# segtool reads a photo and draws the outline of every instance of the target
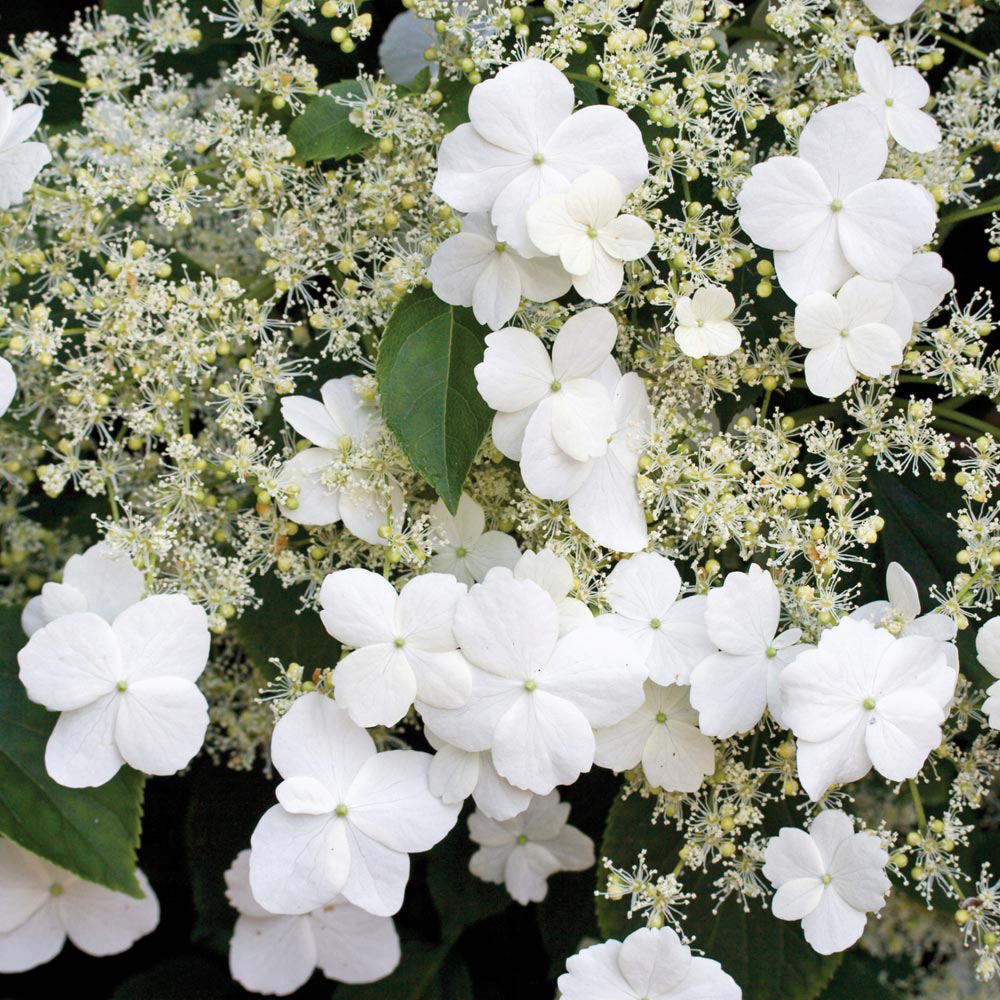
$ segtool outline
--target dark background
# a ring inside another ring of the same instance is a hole
[[[0,977],[0,1000],[37,1000],[85,983],[89,997],[119,1000],[227,1000],[251,996],[232,983],[225,964],[226,944],[233,916],[224,901],[221,874],[238,851],[245,846],[260,814],[273,802],[273,786],[260,774],[235,773],[200,759],[186,776],[148,781],[140,864],[151,880],[161,902],[161,924],[124,955],[97,960],[68,945],[56,960],[26,974]],[[595,932],[590,897],[595,877],[593,871],[553,877],[545,905],[522,907],[515,904],[465,931],[456,950],[468,972],[456,972],[452,990],[446,981],[423,995],[429,1000],[453,1000],[475,996],[479,1000],[551,998],[564,955],[574,952],[582,934]],[[964,299],[981,285],[995,283],[1000,267],[987,264],[983,219],[955,226],[942,249]],[[0,40],[42,28],[61,36],[77,11],[89,3],[49,2],[34,5],[0,0]],[[573,803],[573,821],[599,844],[604,820],[618,785],[615,777],[601,770],[561,793]],[[413,857],[413,880],[397,924],[405,940],[436,941],[441,932],[439,916],[425,884],[427,857]],[[369,6],[376,18],[374,37],[347,57],[315,35],[303,43],[309,54],[323,44],[323,84],[351,72],[358,60],[375,67],[378,34],[402,6],[390,0],[378,0]],[[482,895],[481,904],[487,908],[495,890],[459,872],[454,891]],[[334,986],[317,974],[296,997],[327,1000],[335,991]],[[376,988],[365,996],[397,1000],[394,988]],[[464,817],[453,834],[456,842],[466,840]],[[339,989],[336,997],[348,1000],[353,990]]]

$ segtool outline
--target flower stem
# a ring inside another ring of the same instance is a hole
[[[990,57],[987,53],[950,34],[939,31],[934,31],[933,33],[938,39],[971,55],[980,60],[988,61]]]
[[[920,794],[915,780],[911,778],[908,781],[909,788],[916,812],[919,829],[922,833],[926,828],[927,822]]]
[[[969,208],[956,211],[939,219],[939,225],[944,226],[949,225],[982,215],[991,213],[1000,210],[1000,198],[995,198],[992,200]]]

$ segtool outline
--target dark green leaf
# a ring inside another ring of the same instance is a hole
[[[880,962],[864,954],[850,953],[845,956],[843,961],[830,983],[821,995],[821,1000],[896,1000],[902,1000],[902,995],[893,988],[880,982],[879,977],[883,967]]]
[[[392,975],[376,983],[360,986],[340,986],[335,993],[337,1000],[440,1000],[473,1000],[472,984],[467,969],[459,957],[450,953],[449,945],[434,945],[419,941],[404,941],[400,965]]]
[[[407,83],[397,85],[397,89],[409,94],[422,94],[426,92],[431,83],[430,67],[425,65],[412,80]]]
[[[144,776],[126,766],[107,784],[97,788],[73,789],[57,784],[48,775],[43,761],[46,742],[58,716],[29,701],[18,677],[16,653],[25,644],[17,608],[0,608],[0,833],[27,849],[83,878],[141,899],[143,893],[134,875],[141,822]]]
[[[310,670],[335,666],[339,658],[340,646],[326,631],[315,612],[304,610],[299,598],[301,591],[297,588],[284,588],[275,574],[270,573],[254,579],[254,590],[263,601],[259,608],[246,611],[235,625],[235,632],[254,666],[267,678],[275,677],[275,669],[268,659],[276,656],[286,667],[291,663],[299,663]]]
[[[464,928],[503,911],[511,905],[511,899],[504,887],[482,882],[470,873],[468,865],[475,846],[469,839],[464,815],[450,833],[429,855],[427,870],[427,884],[441,920],[442,936],[446,943],[456,941]]]
[[[469,121],[468,108],[468,103],[472,88],[471,84],[465,78],[457,80],[438,80],[437,89],[443,96],[443,101],[437,110],[437,116],[448,132],[460,125]]]
[[[685,890],[695,895],[687,907],[686,932],[695,938],[695,947],[720,962],[742,989],[744,1000],[817,1000],[841,961],[841,956],[820,956],[805,942],[799,924],[776,920],[759,902],[747,914],[733,895],[713,913],[712,883],[719,873],[710,869],[707,873],[685,872],[682,880]],[[647,848],[647,863],[662,874],[674,870],[682,840],[676,831],[661,824],[652,825],[652,802],[635,795],[613,804],[599,855],[625,866],[633,864],[641,849]],[[605,937],[621,939],[644,924],[627,916],[628,900],[613,902],[599,896],[597,903],[598,922]],[[774,834],[783,825],[799,825],[784,806],[767,810],[767,831]],[[598,870],[598,890],[606,888],[606,871]]]
[[[314,161],[339,160],[359,152],[372,143],[373,138],[349,121],[350,109],[337,101],[336,97],[358,96],[361,92],[360,85],[352,81],[346,81],[328,87],[307,106],[304,112],[293,121],[288,132],[288,138],[295,147],[298,158],[308,162]]]
[[[490,425],[491,411],[478,393],[473,368],[483,359],[483,331],[469,309],[452,307],[437,299],[429,289],[416,289],[400,302],[387,324],[380,345],[376,372],[382,397],[382,409],[386,422],[416,471],[434,488],[450,511],[456,512],[464,483],[480,445]]]
[[[193,1000],[235,1000],[249,995],[233,982],[224,963],[214,962],[195,953],[167,959],[139,974],[132,976],[118,986],[110,1000]]]

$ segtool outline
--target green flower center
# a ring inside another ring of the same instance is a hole
[[[828,874],[824,874],[821,879],[822,883],[825,885],[829,885],[832,881],[832,875]]]
[[[587,235],[592,239],[596,239],[598,235],[598,231],[594,226],[589,226],[587,230]]]
[[[497,242],[495,245],[495,251],[498,253],[502,253],[506,252],[507,246],[506,242]]]
[[[550,383],[550,391],[555,392],[560,391],[562,387],[560,382],[557,380]]]
[[[345,804],[341,803],[335,807],[334,812],[336,816],[343,818],[348,814],[348,808]]]
[[[128,683],[124,680],[120,680],[122,681],[117,682],[116,687],[119,692],[125,692],[128,688]]]
[[[50,885],[49,891],[52,896],[59,896],[63,894],[65,890],[63,885],[59,882],[55,882]]]
[[[394,646],[398,649],[402,649],[405,645],[405,640],[401,638],[394,639]]]
[[[831,202],[830,207],[833,212],[839,212],[843,207],[843,203],[840,199],[836,199]]]
[[[529,679],[524,682],[523,686],[525,691],[530,692],[534,691],[537,685],[534,680]]]
[[[659,629],[661,626],[661,620],[657,618],[651,619],[649,624],[651,629]]]
[[[777,656],[778,651],[774,646],[769,646],[766,650],[766,656],[769,658],[773,658]]]
[[[523,834],[517,836],[516,841],[517,844],[522,846],[526,844],[528,840],[527,836]]]
[[[863,702],[863,706],[866,710],[870,711],[876,709],[876,701],[871,697],[866,697]]]
[[[655,721],[660,724],[665,724],[667,720],[666,714],[662,712],[658,712],[655,717]]]
[[[533,155],[532,160],[535,165],[542,165],[545,161],[544,153],[537,152]]]
[[[464,558],[467,554],[467,549],[461,546],[456,549],[456,556],[459,558]]]

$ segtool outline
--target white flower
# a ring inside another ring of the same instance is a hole
[[[48,740],[44,761],[51,778],[68,787],[97,786],[109,781],[124,763],[151,775],[171,775],[186,766],[201,747],[208,722],[207,702],[195,683],[205,667],[211,645],[205,611],[180,594],[151,596],[125,609],[110,624],[94,612],[67,613],[35,632],[18,655],[21,679],[31,699],[61,714]]]
[[[976,642],[977,657],[982,666],[994,677],[1000,678],[1000,617],[994,617],[983,624],[977,633]],[[988,716],[989,725],[995,729],[1000,729],[1000,679],[997,684],[991,685],[987,692],[988,697],[983,704],[983,710]]]
[[[940,255],[931,251],[913,255],[897,276],[888,283],[893,295],[892,307],[883,321],[897,332],[904,348],[912,338],[914,324],[927,320],[944,298],[954,287],[954,275],[944,267]]]
[[[13,399],[17,389],[17,382],[15,373],[9,361],[5,358],[0,358],[0,416],[4,415],[8,409]]]
[[[327,381],[321,388],[322,402],[303,396],[287,396],[281,399],[281,415],[295,430],[315,446],[301,451],[285,464],[279,479],[282,485],[299,485],[298,506],[294,509],[278,504],[283,516],[299,524],[326,525],[342,520],[348,531],[372,545],[386,545],[377,532],[387,523],[388,511],[366,488],[364,473],[355,469],[343,487],[331,489],[322,482],[322,474],[337,458],[348,456],[352,449],[363,449],[371,445],[381,434],[383,426],[377,407],[362,400],[359,394],[360,379],[354,375]],[[390,488],[393,521],[402,521],[405,498],[393,480]]]
[[[275,727],[270,748],[272,763],[283,779],[276,792],[279,803],[264,813],[251,838],[250,882],[254,898],[268,911],[287,914],[309,913],[340,895],[370,914],[389,917],[400,908],[409,872],[409,853],[429,850],[453,828],[460,807],[445,805],[427,789],[430,754],[400,750],[378,753],[369,734],[357,725],[329,698],[313,692],[298,699]]]
[[[461,804],[471,795],[479,810],[493,819],[506,820],[522,812],[533,798],[531,792],[515,787],[498,773],[489,750],[471,752],[449,745],[425,725],[424,735],[436,752],[430,766],[428,781],[431,792],[447,804]]]
[[[560,618],[559,634],[563,635],[582,625],[593,625],[596,619],[584,602],[569,595],[575,584],[573,571],[569,561],[547,548],[536,553],[529,551],[522,554],[510,575],[519,580],[529,580],[537,584],[549,594],[556,606]],[[507,574],[506,569],[496,568],[488,573],[488,578]]]
[[[853,619],[867,621],[876,626],[883,626],[895,636],[922,636],[946,644],[943,649],[957,671],[958,665],[957,652],[952,644],[957,632],[956,622],[946,614],[933,613],[921,616],[918,591],[912,577],[900,564],[891,561],[886,572],[886,589],[889,600],[871,602],[856,609],[849,617]]]
[[[605,596],[614,613],[599,616],[597,624],[628,636],[644,654],[649,677],[659,685],[688,684],[693,666],[717,649],[709,638],[705,620],[706,597],[700,594],[677,601],[681,588],[681,579],[672,561],[658,554],[639,552],[628,559],[620,561],[608,576],[605,585]]]
[[[516,312],[522,296],[535,302],[546,302],[560,297],[568,291],[573,280],[556,257],[522,257],[515,249],[498,240],[495,229],[485,213],[472,213],[463,219],[461,232],[445,240],[436,250],[426,273],[438,298],[450,304],[471,307],[477,320],[495,331],[503,326]]]
[[[398,593],[380,574],[356,567],[328,573],[320,590],[321,618],[325,629],[340,642],[355,648],[335,667],[334,680],[337,703],[358,726],[393,725],[404,717],[415,699],[440,708],[455,708],[465,703],[471,689],[471,670],[458,649],[452,629],[456,603],[466,593],[466,587],[449,574],[432,573],[410,579]]]
[[[439,41],[432,20],[421,18],[411,11],[406,11],[394,17],[385,30],[378,48],[379,61],[387,79],[394,84],[405,84],[410,82],[425,68],[430,66],[433,77],[438,76],[436,63],[428,63],[423,54]]]
[[[230,943],[229,960],[231,974],[245,989],[261,994],[285,996],[294,992],[306,983],[317,966],[328,979],[351,984],[371,983],[388,976],[400,962],[400,943],[391,917],[372,915],[342,899],[334,900],[310,912],[297,915],[276,915],[263,908],[252,895],[249,879],[250,850],[242,850],[225,873],[226,897],[239,914]]]
[[[690,706],[687,688],[675,685],[663,687],[648,680],[645,685],[645,702],[636,712],[615,725],[597,731],[595,764],[620,772],[641,764],[648,783],[666,791],[695,792],[700,787],[705,776],[715,771],[715,756],[713,742],[698,729],[698,715]]]
[[[103,956],[121,953],[157,926],[160,914],[157,898],[145,875],[137,869],[136,877],[145,896],[138,899],[86,881],[40,858],[8,840],[0,839],[0,973],[16,973],[26,971],[51,960],[62,950],[67,937],[81,951],[94,956]]]
[[[430,509],[431,543],[434,554],[427,562],[427,568],[434,573],[449,573],[466,585],[481,581],[489,570],[497,566],[513,567],[521,555],[513,536],[495,530],[485,531],[485,518],[482,508],[466,494],[462,494],[456,514],[452,515],[439,499]]]
[[[886,45],[866,35],[858,39],[854,60],[858,81],[864,93],[851,100],[871,111],[883,126],[884,134],[889,135],[904,148],[917,153],[926,153],[936,148],[941,142],[940,131],[932,116],[921,110],[928,102],[930,95],[929,87],[917,70],[909,66],[895,67]]]
[[[912,15],[922,4],[924,0],[864,0],[865,4],[873,14],[885,23],[890,24],[897,24],[909,19]]]
[[[867,831],[855,832],[851,818],[841,811],[827,809],[817,816],[808,832],[787,826],[768,842],[763,873],[777,890],[772,900],[772,912],[781,920],[801,920],[805,939],[818,953],[827,955],[847,949],[861,937],[867,921],[867,913],[881,910],[891,886],[884,870],[889,858],[875,834]]]
[[[500,239],[527,257],[533,253],[525,222],[526,212],[540,197],[564,192],[575,177],[597,167],[615,175],[627,195],[648,176],[648,157],[640,130],[622,110],[605,105],[592,105],[573,113],[574,93],[571,83],[552,65],[533,58],[503,68],[494,78],[478,84],[471,93],[468,106],[470,120],[445,136],[438,153],[438,172],[432,191],[460,212],[489,212]]]
[[[88,611],[95,613],[110,623],[114,621],[118,614],[141,599],[144,589],[144,578],[126,555],[117,551],[104,541],[92,546],[82,554],[70,556],[64,568],[61,583],[49,582],[44,584],[40,595],[29,600],[22,613],[21,622],[25,634],[30,637],[39,629],[65,614]]]
[[[509,328],[487,335],[484,358],[475,368],[478,390],[489,406],[498,411],[493,420],[493,442],[505,456],[519,461],[528,422],[542,401],[550,400],[549,411],[542,428],[568,456],[582,460],[605,452],[614,417],[608,390],[594,378],[596,372],[612,362],[609,356],[617,340],[617,322],[608,310],[594,306],[567,319],[554,340],[551,359],[540,339],[524,330]]]
[[[858,276],[847,281],[835,296],[825,291],[815,291],[801,301],[795,311],[795,337],[800,344],[809,349],[804,366],[807,385],[814,394],[829,398],[837,397],[853,385],[859,373],[871,377],[886,377],[902,360],[902,346],[899,335],[886,321],[893,302],[892,291],[886,282],[877,282]]]
[[[732,353],[740,346],[741,338],[738,328],[729,321],[736,306],[733,296],[727,289],[716,286],[706,286],[696,290],[693,297],[683,296],[675,304],[674,313],[677,324],[674,335],[679,347],[684,354],[693,358],[701,358],[707,355],[724,356]]]
[[[504,885],[513,899],[523,905],[533,902],[541,902],[547,894],[549,876],[561,871],[583,871],[595,864],[594,845],[591,839],[567,822],[570,810],[569,804],[561,802],[558,793],[554,791],[544,796],[534,796],[526,809],[515,817],[504,821],[497,821],[477,811],[469,816],[468,823],[471,840],[480,847],[471,857],[469,867],[471,873],[485,882]]]
[[[671,927],[641,928],[628,935],[622,943],[614,939],[587,948],[567,960],[567,972],[559,977],[558,986],[562,1000],[704,1000],[741,1000],[741,989],[716,961],[692,955],[690,948],[683,944]]]
[[[698,711],[702,732],[722,739],[749,730],[761,719],[766,708],[777,722],[782,725],[782,703],[778,683],[779,675],[803,647],[797,644],[801,634],[799,629],[790,629],[778,634],[780,615],[780,596],[771,576],[757,565],[751,565],[746,573],[730,573],[721,588],[715,588],[708,593],[705,617],[709,637],[718,649],[695,666],[691,674],[691,704]]]
[[[643,703],[643,668],[633,645],[595,627],[579,627],[559,637],[559,613],[550,596],[532,581],[495,577],[475,586],[457,604],[454,631],[462,651],[473,666],[472,694],[466,705],[449,711],[420,706],[421,715],[439,737],[468,752],[491,750],[496,770],[515,786],[545,795],[557,785],[570,783],[593,765],[595,745],[593,729],[618,722]]]
[[[848,618],[823,633],[817,648],[804,651],[780,675],[784,722],[798,738],[797,757],[799,780],[812,800],[819,800],[831,785],[858,780],[873,768],[893,782],[916,777],[929,753],[941,743],[941,726],[954,691],[957,676],[940,643],[918,636],[895,639],[888,631]]]
[[[900,179],[880,179],[889,151],[879,122],[869,110],[847,102],[829,107],[814,115],[801,133],[798,156],[780,156],[756,165],[738,196],[741,226],[756,243],[775,250],[774,261],[781,287],[796,302],[814,291],[835,291],[855,272],[872,279],[892,280],[905,265],[915,249],[932,239],[937,215],[933,200],[927,191]]]
[[[0,209],[5,210],[21,201],[43,167],[51,161],[51,153],[46,143],[25,141],[34,133],[42,119],[42,108],[33,104],[24,104],[16,108],[8,95],[0,88]]]
[[[531,242],[544,253],[558,256],[564,268],[572,277],[573,286],[580,295],[599,303],[608,303],[617,294],[624,280],[623,262],[636,260],[646,255],[654,244],[654,233],[649,224],[635,216],[619,214],[625,200],[625,193],[616,177],[604,170],[591,170],[574,180],[565,193],[549,195],[536,201],[527,212],[527,225]]]

